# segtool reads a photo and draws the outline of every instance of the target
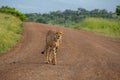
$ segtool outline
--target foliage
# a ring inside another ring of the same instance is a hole
[[[20,26],[21,22],[22,24],[21,20],[11,15],[7,15],[7,14],[0,13],[0,53],[6,52],[6,51],[10,49],[10,46],[11,48],[14,44],[15,46],[15,44],[20,38],[20,33],[22,32],[22,28]]]
[[[19,18],[21,19],[19,20],[26,21],[27,20],[26,16],[22,13],[18,11],[14,8],[11,8],[7,6],[2,6],[0,9],[1,14],[2,13],[5,13],[13,15]]]
[[[120,38],[120,21],[116,20],[117,21],[113,20],[108,19],[110,20],[107,19],[99,18],[87,18],[81,22],[77,24],[75,28],[78,29],[80,29],[90,31],[104,34],[109,36],[114,37]]]

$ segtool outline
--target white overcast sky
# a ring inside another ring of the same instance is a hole
[[[69,9],[76,10],[78,8],[84,8],[88,10],[99,9],[106,9],[106,10],[114,12],[117,5],[120,5],[120,0],[0,0],[0,7],[3,6],[8,6],[13,7],[17,9],[22,12],[27,13],[35,13],[35,12],[39,13],[43,13],[53,11],[60,10],[64,11],[62,10]]]

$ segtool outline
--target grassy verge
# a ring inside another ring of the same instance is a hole
[[[12,46],[16,44],[16,43],[20,38],[21,35],[19,34],[22,32],[22,28],[20,26],[21,22],[22,24],[21,20],[20,20],[17,18],[13,16],[1,13],[0,14],[0,53],[3,53],[9,50]]]
[[[116,20],[115,22],[115,20],[111,20],[100,18],[87,18],[81,22],[78,24],[77,24],[75,28],[78,29],[80,29],[94,32],[103,34],[111,37],[118,38],[120,39],[120,21]]]

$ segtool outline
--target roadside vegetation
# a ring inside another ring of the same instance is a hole
[[[16,44],[21,37],[21,32],[22,34],[23,29],[20,25],[22,22],[18,16],[17,18],[14,14],[14,16],[11,14],[4,12],[6,13],[2,12],[1,11],[0,9],[0,53],[3,53],[9,50],[12,46]]]
[[[113,20],[108,19],[98,18],[87,18],[85,19],[81,22],[75,25],[77,26],[74,28],[79,29],[90,31],[97,33],[99,33],[112,37],[119,38],[120,40],[120,21],[119,20],[115,20],[111,19]]]

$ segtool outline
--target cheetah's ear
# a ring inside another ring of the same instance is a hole
[[[63,34],[63,32],[58,32],[61,34]]]

